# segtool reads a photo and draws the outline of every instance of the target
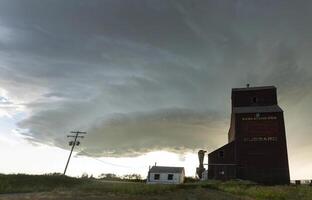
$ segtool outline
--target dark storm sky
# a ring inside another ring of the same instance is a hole
[[[21,129],[27,129],[28,140],[65,148],[64,135],[74,129],[86,130],[89,134],[84,143],[86,150],[97,156],[133,156],[156,150],[167,150],[177,152],[184,152],[201,148],[211,150],[225,143],[229,126],[230,108],[230,92],[232,87],[244,87],[247,82],[252,86],[275,85],[278,89],[279,102],[285,113],[289,151],[290,157],[295,157],[305,163],[307,152],[312,150],[311,90],[312,82],[312,25],[312,1],[261,0],[263,1],[241,0],[225,1],[221,0],[169,1],[69,0],[64,1],[58,0],[0,0],[0,88],[6,90],[10,99],[0,101],[1,105],[8,104],[13,106],[1,108],[11,112],[12,108],[22,106],[23,119],[15,121]]]

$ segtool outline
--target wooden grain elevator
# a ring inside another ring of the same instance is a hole
[[[286,184],[290,183],[288,160],[286,140],[283,111],[278,105],[276,87],[272,86],[258,87],[251,87],[247,86],[246,88],[236,88],[232,89],[232,109],[230,127],[228,134],[228,143],[216,150],[208,154],[208,178],[224,180],[233,179],[238,179],[249,180],[265,184]]]

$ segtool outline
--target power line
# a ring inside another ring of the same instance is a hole
[[[74,141],[70,141],[69,144],[71,147],[72,145],[71,151],[68,158],[64,171],[63,175],[64,174],[65,176],[67,168],[72,154],[73,150],[76,145],[78,146],[80,145],[80,141],[77,140],[77,138],[84,138],[84,136],[80,136],[79,134],[88,134],[85,132],[75,131],[71,131],[72,134],[76,134],[74,135],[67,135],[67,137],[73,137],[74,139]]]
[[[107,165],[115,166],[115,167],[130,168],[135,168],[133,167],[122,165],[116,164],[109,162],[101,160],[97,158],[93,157],[94,156],[89,153],[83,150],[81,150],[81,152],[89,156],[89,158],[91,158]]]
[[[116,164],[111,162],[105,161],[99,159],[94,157],[91,153],[86,152],[85,150],[79,149],[80,151],[81,152],[89,156],[87,157],[90,158],[91,158],[98,161],[103,163],[104,164],[118,167],[127,168],[132,168],[132,169],[140,167],[149,167],[146,165],[142,165],[134,167],[127,165],[128,166],[124,165]]]
[[[80,141],[78,141],[78,138],[83,138],[85,137],[78,134],[87,134],[86,132],[76,131],[71,131],[72,134],[76,134],[74,135],[67,135],[68,138],[75,138],[71,141],[69,141],[69,146],[72,146],[71,151],[68,158],[63,174],[65,175],[71,158],[72,153],[75,147],[80,145]],[[84,154],[88,155],[88,157],[98,161],[106,165],[109,165],[117,167],[126,168],[137,168],[138,166],[136,167],[134,167],[123,165],[113,163],[101,160],[97,158],[93,157],[93,155],[92,154],[85,151],[80,148],[79,147],[80,152],[84,153]],[[140,167],[147,167],[145,166],[139,166]]]

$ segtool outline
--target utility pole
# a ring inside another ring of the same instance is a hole
[[[77,140],[77,138],[84,138],[84,136],[80,136],[79,134],[88,134],[85,132],[75,131],[71,131],[72,134],[76,134],[74,135],[67,135],[67,137],[71,137],[74,138],[74,141],[70,141],[69,144],[69,146],[72,146],[71,151],[69,155],[69,157],[67,161],[63,175],[67,174],[66,173],[67,168],[72,154],[73,150],[76,145],[78,146],[80,145],[80,141]]]

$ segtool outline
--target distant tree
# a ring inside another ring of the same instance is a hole
[[[109,180],[113,180],[120,179],[116,174],[110,173],[103,173],[99,175],[99,178],[102,179]]]
[[[88,175],[85,171],[81,176],[82,179],[88,179]]]
[[[62,173],[55,172],[53,173],[49,173],[43,175],[50,176],[62,176],[63,174]]]
[[[142,176],[139,174],[127,174],[123,176],[123,179],[126,180],[133,180],[137,181],[142,180]]]

